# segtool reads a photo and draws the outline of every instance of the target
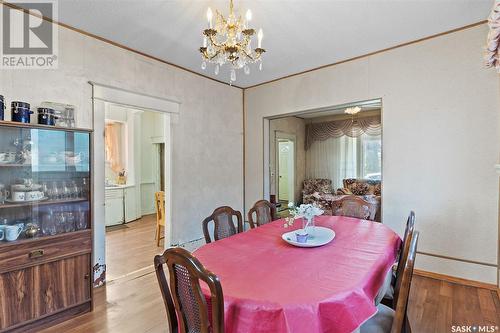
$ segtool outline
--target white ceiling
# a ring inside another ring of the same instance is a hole
[[[238,72],[236,86],[246,87],[288,75],[375,51],[487,19],[493,0],[319,0],[275,0],[235,0],[235,6],[243,15],[247,8],[253,9],[253,27],[262,27],[264,31],[263,47],[268,50],[264,57],[264,68],[261,73],[254,66],[250,75],[244,75],[242,71]],[[206,26],[205,14],[207,7],[227,11],[228,1],[145,0],[141,1],[119,0],[59,0],[59,21],[167,61],[225,82],[229,81],[229,70],[223,70],[215,77],[212,66],[203,71],[200,66],[202,60],[197,50],[202,42],[201,32]]]

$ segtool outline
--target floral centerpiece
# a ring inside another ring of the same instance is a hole
[[[303,223],[302,229],[297,231],[297,241],[304,240],[301,242],[306,242],[309,233],[309,229],[314,227],[314,217],[321,215],[325,212],[320,208],[313,204],[302,204],[297,207],[292,201],[288,205],[290,216],[285,219],[284,228],[292,227],[296,219],[301,218]]]

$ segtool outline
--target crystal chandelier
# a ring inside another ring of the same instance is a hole
[[[236,80],[236,70],[243,68],[245,74],[250,74],[250,64],[259,63],[259,70],[262,70],[262,54],[266,51],[262,47],[263,32],[260,28],[257,34],[257,47],[252,50],[252,38],[255,34],[255,30],[248,26],[252,18],[252,14],[249,9],[246,13],[244,21],[239,14],[235,14],[233,8],[233,1],[230,0],[229,15],[226,19],[220,12],[216,10],[215,21],[215,26],[212,21],[213,17],[212,9],[208,8],[207,12],[208,28],[203,31],[203,46],[199,50],[202,55],[203,61],[201,66],[204,71],[207,67],[207,62],[215,65],[214,71],[215,75],[219,75],[220,67],[227,63],[231,67],[230,72],[230,85]]]

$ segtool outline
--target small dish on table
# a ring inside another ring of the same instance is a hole
[[[305,242],[303,242],[303,237],[298,237],[301,238],[299,243],[297,236],[298,230],[287,232],[282,235],[282,239],[286,242],[292,245],[299,247],[316,247],[325,245],[331,242],[335,237],[335,232],[331,229],[323,227],[315,226],[317,227],[309,227],[307,231],[308,235]]]

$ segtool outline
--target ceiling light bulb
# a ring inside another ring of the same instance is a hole
[[[246,13],[246,18],[247,22],[250,22],[252,19],[252,13],[250,9],[248,9]]]
[[[209,7],[207,11],[207,18],[210,28],[212,28],[212,20],[213,14],[211,8]]]
[[[263,35],[263,30],[260,28],[258,32],[258,48],[261,48],[262,44],[261,46],[262,43]]]

